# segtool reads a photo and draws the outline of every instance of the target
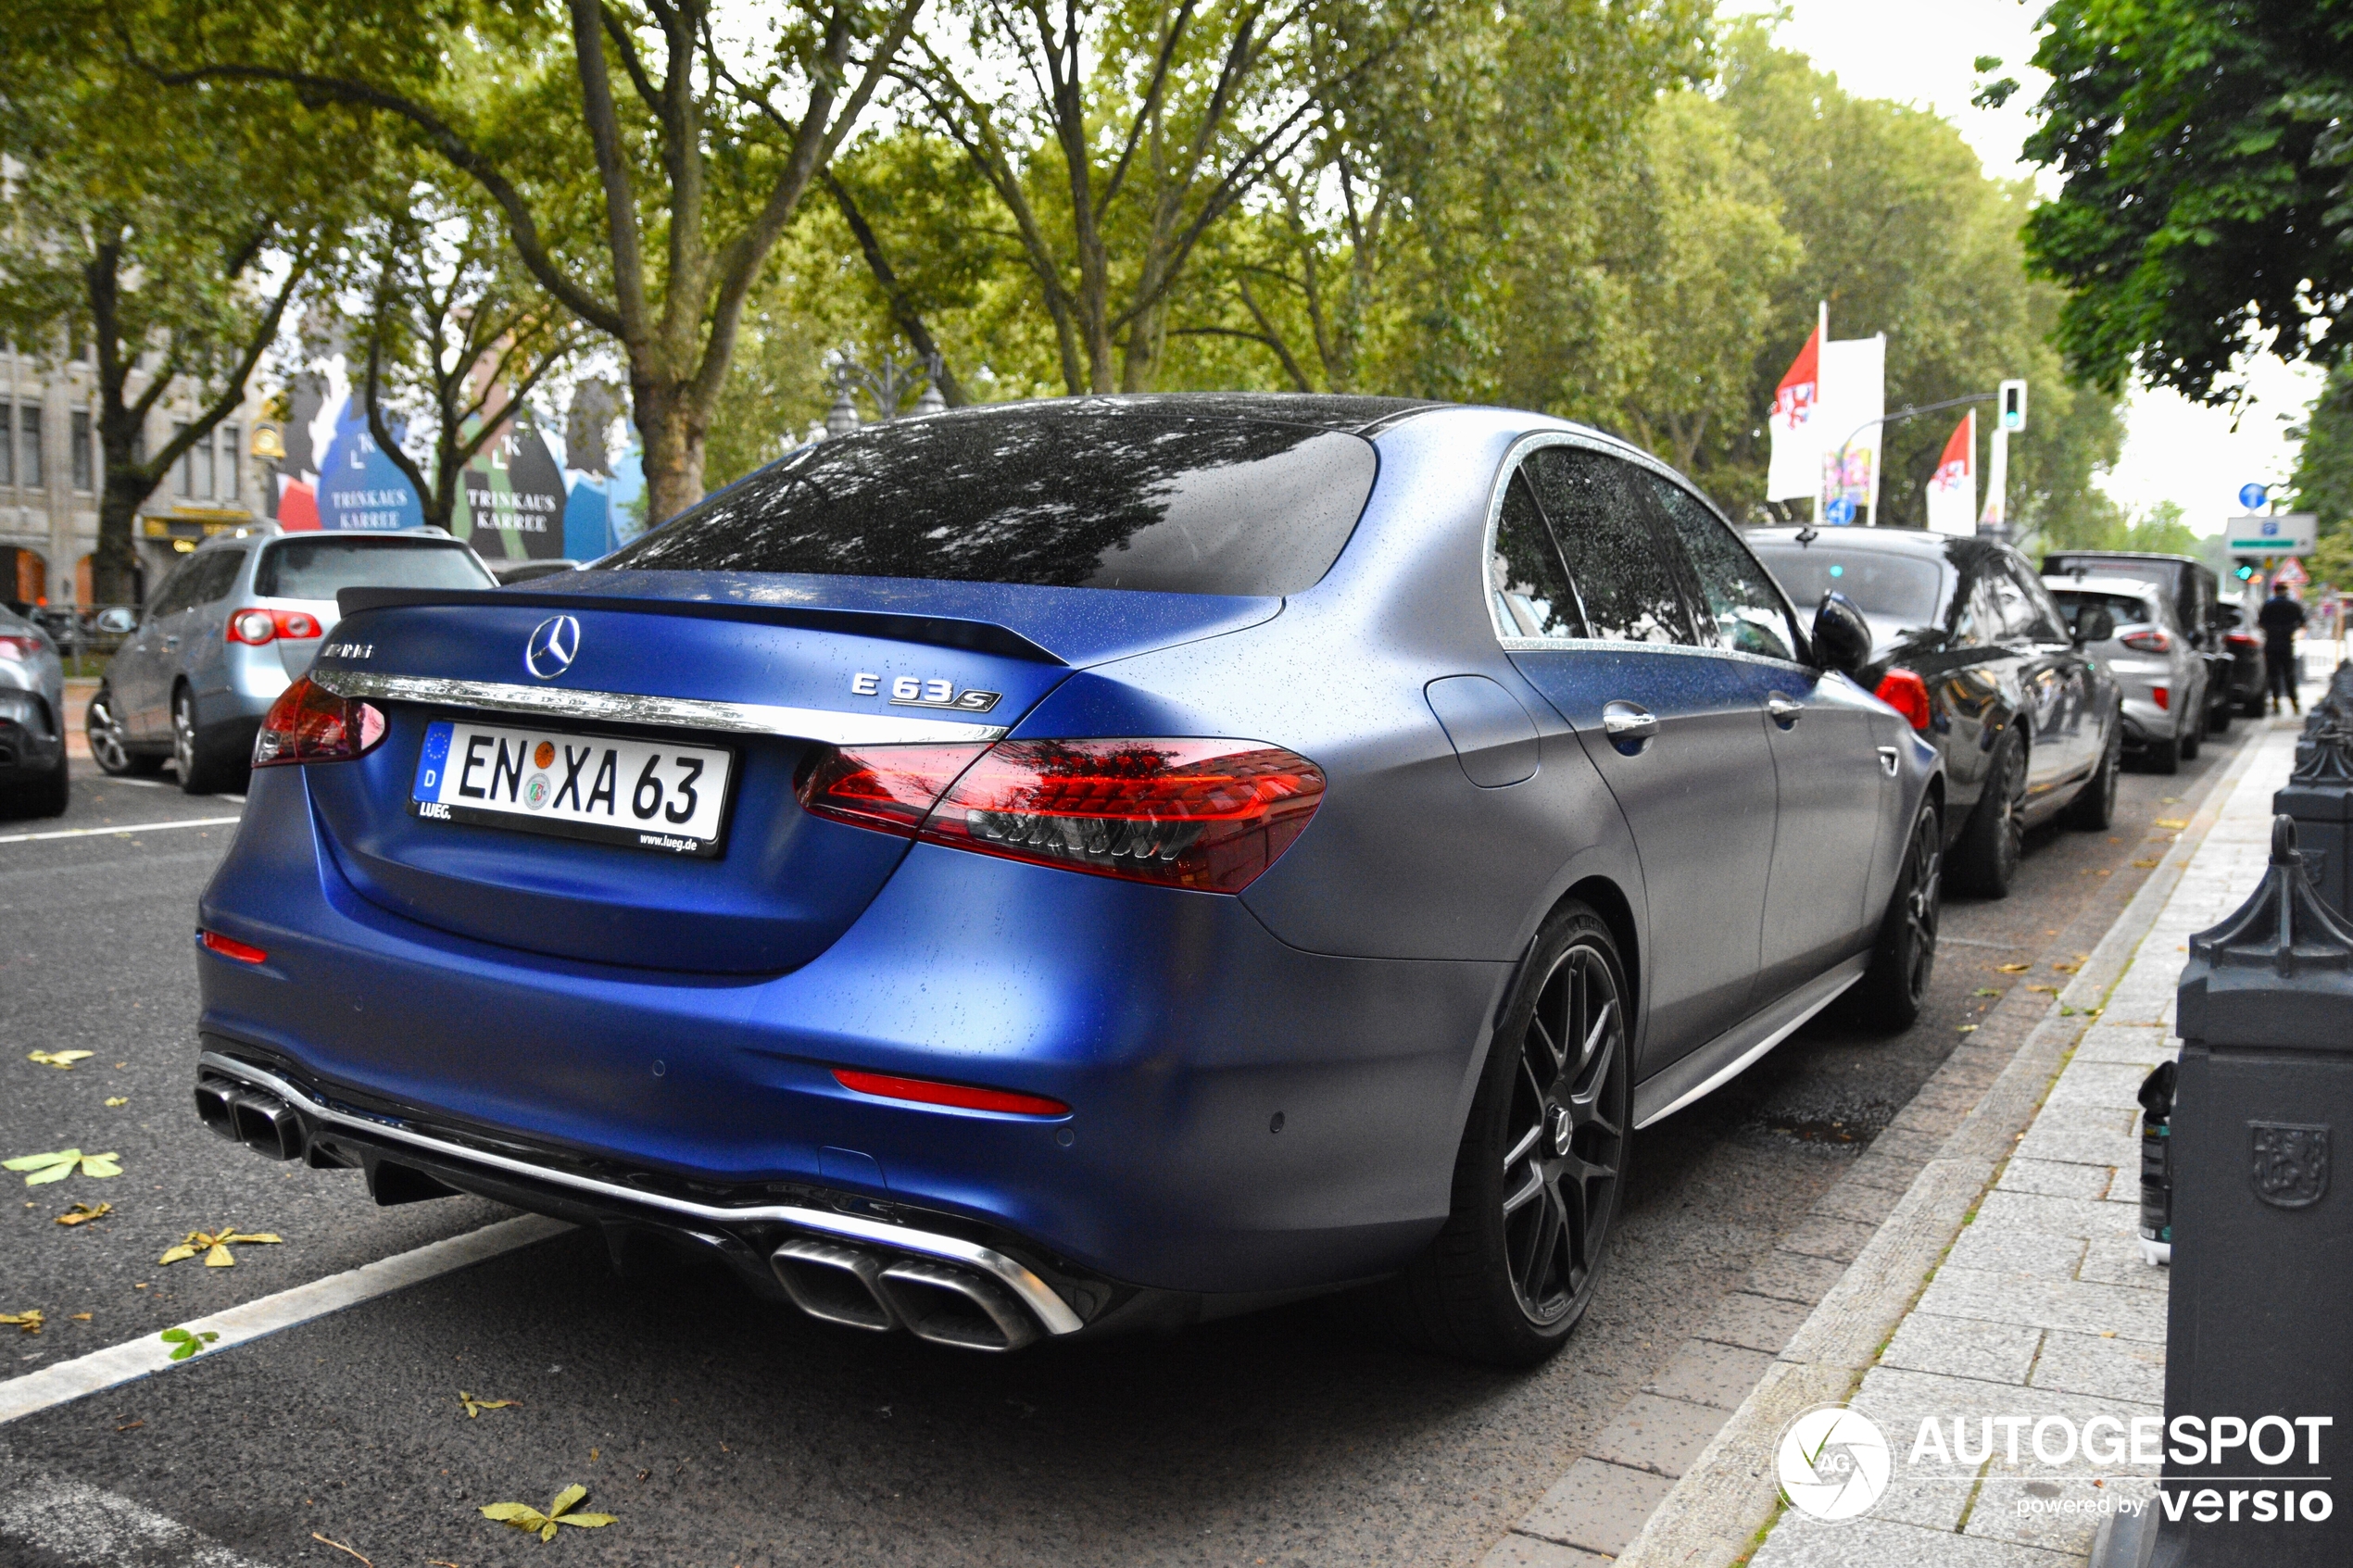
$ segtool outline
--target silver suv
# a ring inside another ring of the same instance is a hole
[[[2084,651],[2107,666],[2121,691],[2124,746],[2142,765],[2158,773],[2175,773],[2182,761],[2196,758],[2207,730],[2208,665],[2181,622],[2175,599],[2162,585],[2132,576],[2084,573],[2044,578]],[[2093,618],[2103,610],[2110,622],[2104,636]]]
[[[108,774],[154,772],[171,760],[184,792],[202,795],[242,786],[258,722],[277,696],[307,669],[338,618],[336,594],[346,586],[493,589],[497,582],[468,546],[432,527],[383,533],[303,532],[290,534],[271,524],[208,540],[182,562],[150,600],[137,627],[107,667],[104,682],[88,707],[85,722],[93,759]]]

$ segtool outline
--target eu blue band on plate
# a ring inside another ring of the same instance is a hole
[[[421,756],[412,796],[417,802],[437,800],[440,776],[447,763],[452,738],[452,724],[446,720],[429,724]]]

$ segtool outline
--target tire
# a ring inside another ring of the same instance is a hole
[[[1906,1030],[1919,1019],[1932,975],[1941,908],[1943,859],[1942,821],[1932,805],[1918,817],[1873,950],[1869,967],[1849,994],[1848,1015],[1863,1028],[1892,1035]]]
[[[2110,734],[2097,769],[2065,809],[2066,821],[2070,826],[2080,831],[2104,831],[2112,824],[2121,762],[2121,734],[2120,721],[2112,725]]]
[[[56,767],[48,773],[28,782],[0,788],[0,808],[8,817],[57,817],[64,815],[69,805],[69,763],[62,750]]]
[[[2170,775],[2178,773],[2182,758],[2182,747],[2177,738],[2169,738],[2162,740],[2151,740],[2144,750],[2143,764],[2146,771],[2162,775]]]
[[[1375,1288],[1370,1297],[1387,1324],[1409,1342],[1459,1359],[1503,1366],[1529,1366],[1558,1351],[1592,1301],[1623,1183],[1631,1122],[1625,969],[1608,927],[1591,908],[1569,902],[1547,918],[1520,970],[1494,1035],[1455,1165],[1450,1218],[1422,1255],[1400,1276]]]
[[[208,737],[197,726],[193,694],[183,685],[174,692],[171,713],[174,760],[182,792],[195,797],[219,793],[240,782],[243,771],[237,759],[214,737]]]
[[[2226,696],[2208,706],[2207,734],[2211,736],[2220,737],[2229,734],[2233,715],[2233,704]]]
[[[1954,848],[1948,872],[1959,885],[1987,897],[1999,898],[2007,895],[2023,853],[2023,813],[2027,779],[2025,742],[2012,727],[2000,737],[1989,766],[1986,785]]]
[[[111,776],[147,776],[160,771],[163,758],[132,751],[115,707],[110,686],[102,685],[85,709],[85,732],[93,759],[102,771]]]

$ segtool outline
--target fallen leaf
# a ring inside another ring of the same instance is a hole
[[[21,1332],[28,1335],[38,1335],[41,1331],[44,1322],[43,1311],[33,1309],[19,1313],[0,1313],[0,1324],[18,1326]]]
[[[1970,993],[1975,997],[1995,997],[2003,994],[1997,989],[1990,987],[1981,987]]]
[[[205,1253],[206,1267],[233,1267],[235,1261],[229,1248],[231,1244],[281,1244],[282,1238],[274,1233],[239,1233],[226,1223],[217,1233],[189,1232],[182,1243],[168,1249],[157,1261],[166,1265],[195,1256],[199,1250]]]
[[[469,1418],[475,1418],[481,1410],[509,1408],[517,1405],[520,1401],[510,1399],[478,1399],[462,1389],[458,1396]]]
[[[120,1175],[119,1156],[113,1152],[85,1155],[78,1148],[23,1156],[0,1162],[0,1169],[26,1173],[25,1185],[45,1185],[64,1180],[78,1168],[83,1175],[102,1179]]]
[[[94,1314],[86,1311],[69,1315],[74,1321],[86,1323],[92,1321]]]
[[[596,1528],[616,1523],[615,1516],[593,1512],[573,1514],[568,1512],[587,1496],[587,1487],[573,1484],[556,1495],[546,1513],[521,1503],[508,1502],[481,1506],[479,1511],[486,1517],[524,1531],[538,1533],[543,1542],[554,1539],[560,1524]]]
[[[1965,1034],[1976,1032],[1978,1026],[1974,1024],[1966,1024],[1958,1026],[1957,1032]]]
[[[2044,985],[2031,985],[2025,988],[2031,992],[2034,992],[2054,996],[2059,995],[2058,987]]]
[[[2159,819],[2155,821],[2153,825],[2160,829],[2178,830],[2185,829],[2188,824],[2185,820],[2165,819]]]
[[[36,1050],[29,1053],[28,1060],[35,1063],[48,1065],[63,1070],[70,1070],[75,1062],[89,1058],[95,1053],[86,1050],[71,1050],[57,1052]]]
[[[2161,863],[2158,859],[2141,859],[2130,862],[2133,867],[2143,869],[2154,869]]]
[[[2051,966],[2056,972],[2072,974],[2080,972],[2082,966],[2081,962],[2060,963],[2055,963]]]
[[[183,1361],[196,1354],[206,1346],[217,1341],[220,1336],[215,1331],[192,1331],[184,1327],[175,1327],[162,1332],[158,1336],[163,1342],[176,1346],[169,1359],[174,1361]]]
[[[2024,963],[2014,963],[1996,966],[1999,972],[2009,973],[2013,974],[2026,972],[2032,966]]]
[[[76,1201],[69,1212],[57,1216],[53,1222],[61,1226],[76,1227],[111,1213],[112,1204],[102,1202],[94,1206]]]
[[[111,1097],[103,1101],[107,1108],[120,1108],[127,1103],[127,1097]]]
[[[115,1430],[119,1434],[144,1427],[145,1424],[143,1419],[118,1425]]]

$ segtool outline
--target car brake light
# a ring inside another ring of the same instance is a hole
[[[990,747],[874,746],[827,752],[804,776],[799,798],[816,815],[958,848],[1103,875],[1206,891],[1238,893],[1265,871],[1301,834],[1321,802],[1326,778],[1312,762],[1282,748],[1205,739],[1006,741]]]
[[[2156,705],[2162,710],[2170,710],[2170,690],[2166,685],[2158,684],[2151,686],[2151,694]]]
[[[305,677],[296,680],[276,699],[258,730],[252,765],[261,767],[354,759],[373,748],[384,736],[387,723],[382,712],[368,703],[338,696]]]
[[[21,635],[0,635],[0,659],[22,662],[31,660],[42,653],[43,644],[39,639]]]
[[[2152,628],[2126,632],[2120,634],[2118,640],[2126,646],[2141,651],[2161,653],[2171,651],[2173,646],[2171,634],[2162,629]]]
[[[292,640],[308,640],[322,636],[322,629],[316,618],[305,612],[278,609],[247,608],[237,611],[229,618],[226,632],[227,641],[252,646],[262,646],[281,637]]]
[[[837,1068],[832,1075],[844,1086],[857,1092],[876,1097],[961,1108],[1035,1116],[1058,1117],[1070,1114],[1069,1105],[1042,1096]]]
[[[1879,684],[1875,695],[1904,716],[1916,731],[1925,731],[1931,725],[1932,714],[1930,695],[1924,680],[1917,672],[1898,667],[1889,670]]]
[[[2251,648],[2258,646],[2258,639],[2252,634],[2236,631],[2226,633],[2226,641],[2231,646]]]
[[[266,961],[268,954],[263,950],[209,930],[199,930],[200,945],[210,950],[241,962],[251,964],[258,964]]]

